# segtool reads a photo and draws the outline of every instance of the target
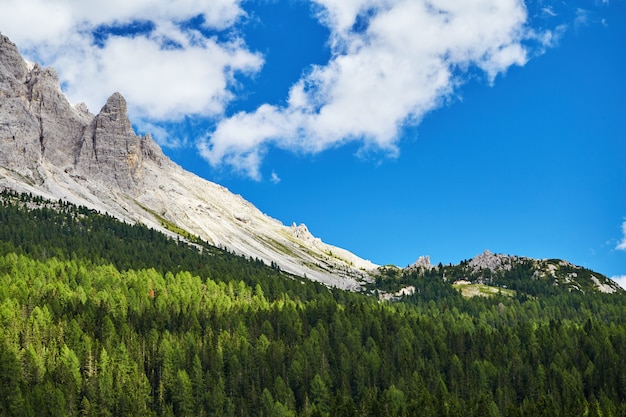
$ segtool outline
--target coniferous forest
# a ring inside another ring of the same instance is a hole
[[[516,270],[517,291],[485,297],[464,298],[442,275],[442,267],[429,271],[405,270],[398,279],[416,286],[418,291],[395,302],[381,302],[369,292],[360,294],[331,289],[283,272],[258,260],[242,258],[197,240],[191,245],[165,236],[143,226],[126,224],[85,208],[4,191],[0,208],[0,416],[622,416],[626,415],[626,294],[573,291],[542,283]]]

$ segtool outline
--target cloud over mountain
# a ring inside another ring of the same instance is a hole
[[[290,89],[287,105],[264,104],[254,111],[238,113],[220,122],[199,148],[206,159],[212,164],[227,163],[255,178],[259,177],[259,163],[268,144],[286,149],[314,153],[351,141],[359,141],[362,147],[380,149],[393,155],[397,152],[398,136],[404,126],[417,123],[429,111],[441,105],[476,67],[491,80],[514,65],[524,65],[529,56],[525,42],[532,40],[549,44],[552,35],[549,31],[539,34],[527,27],[527,13],[524,3],[516,0],[479,0],[456,2],[443,0],[434,2],[406,0],[385,1],[365,0],[342,1],[316,0],[317,18],[331,30],[330,43],[333,55],[326,65],[314,66]]]
[[[477,74],[491,82],[510,67],[524,65],[535,52],[552,43],[559,31],[541,30],[531,27],[526,4],[521,0],[469,0],[461,2],[446,0],[310,0],[311,15],[329,30],[330,59],[325,63],[303,68],[303,75],[291,86],[283,103],[268,102],[248,111],[232,105],[242,95],[241,79],[251,80],[259,74],[270,51],[253,51],[246,42],[244,26],[255,18],[245,10],[254,6],[240,0],[219,0],[208,2],[193,0],[92,1],[87,4],[69,0],[0,0],[0,8],[11,11],[0,16],[0,30],[13,39],[28,57],[57,68],[64,91],[72,102],[85,101],[89,108],[97,111],[112,91],[121,91],[128,100],[130,117],[137,126],[151,127],[159,144],[174,146],[195,141],[200,154],[213,166],[229,166],[257,180],[266,150],[272,146],[300,153],[315,153],[353,141],[364,150],[376,150],[392,156],[399,153],[399,138],[404,128],[418,123],[424,115],[454,96],[458,87]],[[178,138],[167,123],[178,122],[189,116],[203,118],[211,128],[209,133],[197,131],[192,138]]]
[[[131,116],[137,120],[167,121],[178,120],[189,114],[213,117],[220,116],[233,96],[231,89],[237,72],[252,74],[264,64],[261,56],[248,50],[244,42],[230,30],[245,14],[237,0],[217,0],[209,2],[190,0],[161,1],[157,0],[145,0],[129,2],[96,0],[87,3],[65,0],[48,1],[36,0],[0,0],[0,7],[11,12],[0,15],[0,29],[15,41],[26,55],[57,69],[66,94],[74,102],[85,101],[91,110],[100,109],[111,91],[123,91],[129,101]],[[227,33],[221,41],[217,35]]]

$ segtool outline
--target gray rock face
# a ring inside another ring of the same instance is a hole
[[[469,261],[469,266],[475,273],[483,269],[487,269],[493,272],[504,270],[508,271],[512,269],[512,264],[519,259],[515,256],[511,256],[491,253],[489,250],[485,250],[483,253],[476,256]]]
[[[144,137],[136,135],[127,116],[126,100],[118,93],[113,94],[97,116],[91,115],[84,104],[72,107],[60,89],[58,77],[55,70],[34,65],[31,69],[20,55],[15,44],[0,34],[0,165],[12,170],[36,184],[43,181],[38,167],[44,162],[60,168],[74,177],[98,181],[104,186],[116,188],[120,191],[133,195],[140,191],[144,180],[142,167],[146,159],[161,165],[168,161],[149,135]]]
[[[14,44],[6,37],[0,34],[0,51],[3,51],[0,55],[0,84],[4,87],[4,83],[8,83],[11,91],[19,89],[20,80],[23,82],[28,71],[27,65],[22,58]]]
[[[35,170],[41,158],[40,131],[38,118],[30,110],[30,104],[28,100],[28,87],[26,83],[29,72],[27,64],[22,58],[13,43],[7,38],[0,34],[0,164],[32,180],[33,176],[31,171]]]
[[[168,161],[160,149],[148,134],[144,137],[136,135],[127,116],[127,108],[126,101],[120,93],[113,93],[99,113],[86,128],[80,142],[74,167],[79,175],[109,183],[114,184],[122,191],[132,194],[137,194],[144,186],[143,164],[145,160],[150,160],[161,165]]]
[[[76,153],[85,125],[94,117],[89,114],[81,114],[72,107],[60,90],[58,76],[52,68],[42,68],[37,65],[28,73],[26,81],[27,91],[26,99],[29,111],[36,121],[39,132],[39,140],[41,156],[54,165],[61,167],[70,166],[73,162],[72,156]]]

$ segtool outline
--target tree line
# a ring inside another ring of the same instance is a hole
[[[200,251],[157,234],[140,239],[148,248],[145,259],[115,260],[115,254],[90,248],[91,243],[104,244],[109,224],[101,230],[96,224],[106,217],[89,211],[76,216],[74,206],[44,214],[13,199],[0,209],[2,236],[0,263],[0,415],[23,416],[214,416],[538,416],[626,415],[626,300],[622,294],[585,294],[564,292],[546,296],[520,297],[464,298],[441,277],[418,274],[402,278],[417,283],[419,291],[397,303],[379,302],[374,297],[331,289],[291,277],[258,262],[215,250]],[[108,245],[124,245],[136,226],[122,224]],[[44,233],[57,241],[53,249],[36,240]],[[181,268],[178,260],[194,259]]]

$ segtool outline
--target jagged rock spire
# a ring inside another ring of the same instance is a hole
[[[112,94],[97,116],[90,114],[84,105],[72,106],[61,90],[57,73],[51,68],[43,68],[38,65],[28,65],[21,56],[16,45],[0,34],[0,136],[0,164],[37,183],[43,182],[39,168],[42,163],[48,163],[72,176],[102,183],[105,187],[113,187],[125,193],[133,195],[140,193],[143,185],[143,164],[146,159],[161,165],[169,161],[149,135],[145,137],[136,135],[128,117],[126,99],[118,92]]]
[[[149,135],[144,137],[136,134],[128,117],[126,100],[119,92],[115,92],[109,98],[98,114],[94,118],[90,125],[85,129],[75,166],[79,174],[98,179],[104,183],[116,185],[119,190],[132,195],[138,194],[142,191],[144,178],[143,171],[143,164],[146,159],[161,165],[169,161]]]
[[[126,136],[124,137],[134,136],[135,134],[127,114],[127,104],[125,98],[118,92],[114,92],[108,99],[106,103],[102,108],[100,112],[97,116],[97,128],[103,130],[109,130],[109,133],[113,133],[119,136]]]
[[[16,45],[8,38],[0,33],[0,87],[4,87],[1,85],[6,82],[24,81],[28,70],[27,64],[26,63],[20,54]]]

